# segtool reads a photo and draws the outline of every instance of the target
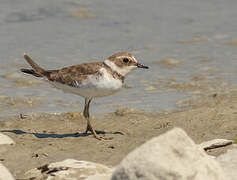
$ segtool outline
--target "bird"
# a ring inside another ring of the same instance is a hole
[[[107,139],[107,138],[96,133],[90,122],[90,115],[89,110],[92,99],[100,97],[108,96],[112,95],[116,93],[121,89],[124,82],[126,76],[132,71],[138,68],[148,69],[149,67],[142,64],[137,61],[135,57],[131,53],[125,52],[118,52],[109,57],[103,61],[97,62],[84,63],[70,66],[59,69],[53,70],[46,70],[38,65],[30,56],[24,53],[24,58],[31,67],[30,69],[23,68],[19,70],[24,73],[32,75],[38,78],[45,80],[49,83],[54,87],[63,91],[67,93],[75,94],[85,98],[84,108],[83,113],[84,118],[87,120],[87,125],[86,129],[84,133],[87,134],[89,130],[97,140]]]

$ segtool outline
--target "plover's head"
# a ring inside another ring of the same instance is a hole
[[[114,54],[111,56],[106,60],[103,62],[106,64],[114,71],[122,75],[123,76],[125,76],[133,70],[133,69],[140,68],[148,69],[148,67],[142,64],[138,63],[134,56],[131,54],[127,52],[121,52]]]

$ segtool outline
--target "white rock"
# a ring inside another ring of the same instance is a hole
[[[0,145],[6,145],[4,144],[9,145],[15,144],[15,142],[8,136],[1,133],[0,134]]]
[[[212,140],[203,142],[200,144],[199,145],[202,149],[206,150],[211,149],[213,149],[226,146],[229,145],[230,145],[234,142],[232,140],[222,139],[214,139]]]
[[[113,173],[112,169],[109,173],[103,174],[98,174],[87,177],[85,180],[111,180],[112,176],[112,171]]]
[[[225,179],[232,180],[237,180],[237,149],[233,149],[229,150],[225,153],[217,157],[216,159],[220,164],[223,167],[224,171],[225,174],[227,178]]]
[[[208,156],[201,148],[192,141],[182,129],[176,128],[158,137],[152,139],[129,154],[120,164],[116,169],[112,176],[112,180],[180,180],[224,180],[224,174],[222,169],[218,163],[213,159]]]
[[[14,178],[7,168],[3,165],[0,163],[0,180],[14,180]]]
[[[112,174],[112,170],[109,168],[103,165],[96,163],[85,161],[80,161],[72,159],[67,159],[65,160],[60,162],[52,163],[43,167],[36,168],[31,170],[26,173],[25,178],[31,179],[29,178],[52,180],[63,180],[67,179],[74,180],[83,180],[87,179],[90,180],[94,180],[95,178],[98,180],[108,180],[110,179]]]

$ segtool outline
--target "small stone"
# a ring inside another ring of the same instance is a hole
[[[12,145],[16,143],[8,136],[1,133],[0,134],[0,145]]]
[[[214,139],[212,140],[203,142],[200,144],[199,145],[202,149],[206,150],[218,148],[230,145],[234,142],[232,140],[222,139]]]
[[[80,161],[72,159],[66,159],[66,160],[49,164],[50,165],[47,164],[38,168],[33,169],[27,172],[26,173],[24,178],[29,179],[33,179],[33,178],[37,179],[56,180],[74,179],[81,180],[89,179],[104,180],[109,180],[111,176],[113,170],[101,164],[85,161]]]
[[[14,178],[7,168],[3,165],[0,163],[0,180],[14,180]]]
[[[116,148],[112,145],[108,146],[108,148],[112,149]]]

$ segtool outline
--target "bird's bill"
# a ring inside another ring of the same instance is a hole
[[[136,64],[138,68],[141,68],[148,69],[149,67],[139,63]]]

